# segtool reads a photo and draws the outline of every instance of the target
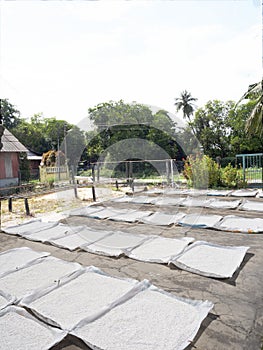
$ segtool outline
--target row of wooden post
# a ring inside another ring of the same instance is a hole
[[[28,216],[30,215],[30,211],[29,207],[28,198],[24,198],[24,202],[26,214]],[[9,212],[12,212],[13,206],[13,199],[14,198],[10,197],[8,199],[8,208]]]

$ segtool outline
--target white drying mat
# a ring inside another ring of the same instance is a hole
[[[257,195],[258,191],[257,189],[238,189],[240,190],[236,190],[231,193],[231,196],[240,197],[255,197]]]
[[[58,287],[52,287],[22,300],[21,305],[28,307],[43,320],[49,324],[58,326],[63,329],[70,330],[78,324],[82,319],[87,318],[94,319],[112,307],[111,304],[118,303],[119,299],[125,298],[126,293],[130,297],[139,285],[138,281],[118,278],[114,278],[108,275],[104,274],[99,270],[91,266],[83,271],[78,271],[75,275],[68,278],[61,282]]]
[[[147,196],[135,196],[131,198],[130,203],[139,204],[153,204],[155,202],[156,198]]]
[[[181,206],[188,207],[205,207],[209,204],[211,200],[200,199],[189,197],[188,197],[180,203]]]
[[[149,287],[151,288],[139,293],[129,300],[113,309],[105,315],[92,323],[82,324],[71,333],[83,340],[91,349],[110,350],[122,349],[129,350],[183,350],[191,343],[198,331],[202,322],[213,307],[212,302],[184,299],[164,292],[153,287]]]
[[[94,213],[99,211],[105,208],[101,206],[86,206],[84,207],[77,208],[70,210],[68,214],[71,216],[87,216]]]
[[[43,230],[48,229],[57,225],[59,223],[55,222],[44,222],[40,220],[33,220],[26,223],[5,228],[4,231],[5,233],[17,235],[22,235],[26,233],[30,233],[37,232]]]
[[[101,239],[97,242],[89,245],[83,246],[81,248],[86,251],[97,254],[109,256],[113,256],[117,257],[121,255],[126,251],[136,247],[141,244],[150,237],[149,236],[141,234],[136,235],[134,234],[122,232],[114,232],[113,234]]]
[[[118,215],[114,215],[109,217],[110,220],[118,221],[127,222],[133,223],[138,221],[143,217],[145,217],[153,213],[150,211],[144,211],[130,210],[129,212],[123,213],[119,213]]]
[[[98,219],[106,219],[113,216],[119,215],[133,211],[134,210],[128,209],[117,209],[109,207],[101,210],[87,215],[89,217],[95,218]]]
[[[84,229],[80,231],[75,234],[57,239],[51,240],[49,240],[49,243],[58,247],[68,249],[71,251],[76,250],[74,249],[80,248],[84,245],[90,244],[95,242],[113,233],[113,231],[110,231],[96,230],[88,228],[84,228]]]
[[[215,227],[215,225],[219,223],[219,222],[222,218],[222,216],[218,215],[212,215],[206,214],[202,215],[198,214],[187,214],[179,221],[179,225],[183,226],[187,226],[199,228],[211,228]]]
[[[46,325],[35,318],[22,308],[11,306],[2,311],[0,314],[0,323],[1,335],[0,350],[27,350],[47,350],[61,341],[67,334],[66,332]]]
[[[211,190],[207,192],[207,195],[210,196],[226,196],[230,195],[233,191],[234,190]]]
[[[0,311],[7,307],[8,306],[14,303],[17,300],[14,297],[7,293],[1,290],[0,291]]]
[[[50,240],[71,235],[80,230],[83,229],[83,226],[71,226],[63,224],[59,224],[54,227],[49,228],[44,230],[32,233],[28,233],[22,234],[23,237],[29,240],[37,241],[46,242]]]
[[[147,192],[147,194],[163,194],[165,190],[160,188],[151,188],[153,189],[149,189]]]
[[[241,201],[239,200],[230,201],[224,200],[219,200],[215,199],[210,202],[209,203],[206,207],[208,208],[215,209],[236,209],[239,205]]]
[[[231,215],[227,216],[225,216],[221,222],[214,227],[220,230],[234,232],[251,233],[258,233],[263,232],[263,219],[259,218],[249,218]]]
[[[173,206],[180,205],[184,198],[180,198],[166,197],[161,197],[157,199],[156,199],[154,203],[155,205],[160,206]]]
[[[190,243],[194,241],[194,239],[190,237],[185,237],[181,239],[168,238],[160,237],[153,237],[146,241],[138,247],[132,250],[131,252],[127,252],[126,255],[133,259],[148,262],[164,263],[168,263],[173,257],[181,253],[188,245]]]
[[[247,211],[256,211],[263,212],[263,202],[261,201],[252,201],[246,200],[239,208],[239,209]]]
[[[23,248],[16,248],[0,253],[0,277],[10,273],[19,269],[26,266],[30,266],[30,265],[34,260],[42,258],[47,256],[51,254],[50,253],[44,252],[38,252],[26,247],[21,247]]]
[[[170,261],[170,263],[184,270],[208,277],[223,278],[228,278],[232,277],[234,273],[238,268],[242,262],[247,251],[250,247],[236,246],[226,246],[211,244],[207,242],[197,241],[188,247],[180,256],[175,258]]]
[[[130,202],[133,197],[129,196],[123,196],[121,197],[114,198],[110,201],[120,203],[125,203]]]
[[[58,284],[62,277],[69,275],[78,270],[82,269],[81,265],[77,263],[68,262],[54,257],[48,257],[41,260],[36,261],[30,266],[19,270],[0,278],[0,289],[16,298],[18,300],[26,296],[32,294],[36,290],[40,290],[45,287],[52,284]]]
[[[185,193],[188,195],[196,197],[200,196],[204,196],[207,195],[208,191],[209,190],[201,189],[189,189],[188,191],[187,189]]]
[[[144,218],[141,218],[140,221],[141,222],[146,224],[164,226],[168,226],[173,224],[177,224],[185,215],[184,213],[168,214],[160,212],[155,212],[155,213],[151,215]]]
[[[169,189],[165,189],[164,194],[167,195],[182,195],[187,194],[188,190],[186,189],[179,189],[167,188]]]

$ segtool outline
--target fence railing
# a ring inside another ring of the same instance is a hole
[[[242,167],[243,179],[246,182],[251,186],[255,186],[260,185],[257,187],[262,187],[263,189],[263,153],[257,153],[255,154],[240,154],[236,155],[237,163],[238,164]]]

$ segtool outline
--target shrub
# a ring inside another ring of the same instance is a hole
[[[226,167],[221,169],[221,179],[222,185],[223,185],[230,188],[239,188],[244,187],[246,186],[246,182],[243,181],[242,174],[237,166],[232,166],[230,162]]]
[[[233,166],[231,167],[235,167],[236,165],[236,158],[234,157],[224,157],[226,158],[222,158],[220,162],[221,167],[224,168],[230,164]]]
[[[218,186],[220,182],[220,169],[217,163],[207,155],[201,157],[199,156],[194,157],[189,155],[185,161],[183,175],[188,180],[188,184],[196,188],[205,188],[209,187],[209,188]]]

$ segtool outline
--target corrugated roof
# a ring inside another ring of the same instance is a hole
[[[21,143],[18,140],[12,133],[5,128],[2,137],[1,141],[3,145],[2,150],[1,148],[0,152],[26,152],[28,151],[26,147]]]

